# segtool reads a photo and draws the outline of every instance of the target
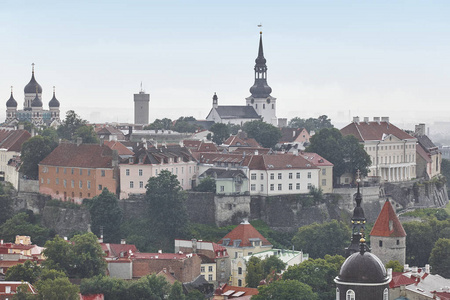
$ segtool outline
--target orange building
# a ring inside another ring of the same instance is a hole
[[[53,150],[47,157],[40,162],[39,167],[39,187],[40,193],[50,195],[56,199],[81,203],[83,198],[91,198],[100,194],[105,187],[110,191],[117,194],[119,185],[118,160],[117,152],[105,145],[93,144],[83,144],[61,143],[58,147]]]

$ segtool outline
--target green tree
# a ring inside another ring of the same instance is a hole
[[[242,127],[240,125],[236,124],[234,124],[228,123],[227,126],[230,134],[235,135],[240,131],[238,130],[242,130]]]
[[[66,140],[70,141],[74,140],[74,137],[77,130],[79,128],[82,126],[87,124],[87,121],[83,119],[72,110],[70,110],[66,112],[66,116],[65,120],[62,121],[62,124],[58,127],[57,132],[59,137]]]
[[[299,228],[292,241],[296,249],[302,249],[305,253],[309,253],[310,257],[315,258],[324,257],[326,254],[333,255],[337,254],[344,255],[344,250],[348,243],[349,239],[351,236],[351,232],[348,226],[344,223],[333,220],[331,222],[327,222],[322,224],[314,223],[310,225],[303,226]]]
[[[309,259],[298,265],[290,266],[283,274],[283,279],[288,280],[297,280],[310,286],[314,292],[318,295],[319,299],[324,300],[332,299],[335,294],[334,283],[334,279],[339,273],[340,268],[345,259],[339,255],[334,256],[326,255],[323,260],[322,258],[314,259]]]
[[[278,142],[281,137],[281,131],[276,127],[260,120],[253,121],[247,122],[243,125],[243,130],[247,133],[249,138],[253,138],[265,148],[273,148]]]
[[[46,259],[43,263],[44,268],[52,269],[64,272],[66,274],[71,274],[72,272],[74,261],[72,244],[57,235],[53,239],[46,242],[44,248],[43,254],[45,255]]]
[[[36,287],[38,291],[38,299],[47,300],[58,300],[62,299],[69,300],[78,300],[79,298],[78,294],[79,290],[78,286],[72,284],[67,277],[60,277],[55,279],[51,279],[41,280],[36,283]]]
[[[41,269],[40,268],[37,264],[37,263],[33,261],[28,260],[24,262],[26,263],[16,265],[11,267],[7,269],[5,280],[10,281],[24,281],[28,282],[32,284],[36,281],[40,274]]]
[[[26,176],[31,179],[38,179],[38,172],[39,174],[38,166],[39,162],[43,160],[46,157],[56,148],[58,144],[49,137],[34,136],[22,144],[21,155],[21,159],[22,163],[20,169],[21,172]]]
[[[292,300],[318,300],[317,294],[313,292],[312,288],[306,284],[295,280],[278,280],[266,285],[258,287],[259,294],[252,296],[252,300],[271,300],[275,299]]]
[[[403,272],[403,269],[404,267],[399,261],[395,260],[391,260],[385,265],[386,269],[391,268],[393,272]]]
[[[97,237],[92,233],[89,232],[81,235],[75,235],[71,240],[73,243],[73,255],[75,267],[75,276],[82,278],[86,278],[105,273],[106,267],[106,263],[103,258],[104,255],[100,245],[97,240]]]
[[[431,264],[433,274],[438,274],[446,278],[450,278],[450,239],[444,238],[439,238],[436,242],[431,252],[430,259],[430,266]]]
[[[157,119],[152,123],[144,127],[145,130],[162,130],[160,129],[168,130],[172,129],[172,124],[173,124],[172,120],[167,118],[162,118],[164,119]]]
[[[256,257],[257,256],[252,256],[247,263],[247,267],[246,282],[248,287],[254,288],[258,287],[259,284],[261,280],[265,279],[263,266],[260,258]]]
[[[186,209],[184,203],[184,199],[185,195],[180,186],[177,176],[166,170],[162,170],[158,176],[149,178],[146,188],[146,194],[145,198],[148,204],[148,219],[153,230],[160,238],[160,242],[164,249],[171,249],[174,238],[181,238],[185,237],[188,220]]]
[[[211,126],[210,130],[213,134],[212,141],[215,143],[219,145],[223,143],[230,135],[229,127],[226,124],[222,123],[215,123]]]
[[[181,117],[176,121],[174,127],[173,125],[173,130],[174,130],[181,133],[187,133],[185,132],[194,133],[198,128],[198,127],[194,122],[197,120],[193,117],[192,116],[188,117]]]
[[[32,294],[29,292],[28,287],[29,286],[24,283],[17,287],[16,293],[13,295],[12,299],[15,300],[32,300],[37,299],[36,295]]]
[[[209,176],[203,178],[200,182],[194,189],[194,191],[201,192],[211,192],[215,193],[216,191],[216,183],[215,179]]]
[[[281,259],[274,255],[272,255],[262,260],[262,264],[265,277],[275,270],[276,273],[280,273],[283,270],[285,269],[286,265]]]
[[[450,160],[446,159],[442,159],[441,166],[441,174],[445,177],[447,182],[450,182]],[[449,195],[450,193],[450,184],[447,185],[447,191]]]
[[[13,209],[12,204],[13,206],[13,201],[12,197],[5,192],[5,189],[4,184],[8,183],[6,183],[0,184],[0,225],[2,224],[10,218],[13,214]]]
[[[93,127],[88,125],[83,125],[76,129],[76,130],[73,136],[73,139],[76,140],[77,138],[81,138],[82,142],[85,143],[99,143],[99,140],[97,135],[95,132]]]
[[[100,227],[103,226],[104,241],[112,243],[120,241],[120,227],[122,220],[122,211],[119,205],[118,200],[114,193],[110,193],[105,187],[101,194],[93,198],[89,210],[91,217],[91,226],[92,232],[98,236],[100,235]]]
[[[93,277],[81,280],[80,290],[81,294],[85,295],[94,294],[104,294],[105,299],[110,300],[116,300],[129,299],[128,294],[129,282],[124,280],[107,276],[102,275],[98,275]]]
[[[294,118],[289,121],[288,126],[292,128],[305,128],[308,132],[315,131],[316,133],[325,128],[333,128],[333,125],[331,123],[331,119],[329,119],[327,115],[322,115],[317,118],[312,118],[304,119],[297,117]]]
[[[431,251],[435,242],[435,239],[433,229],[429,223],[425,222],[414,221],[402,224],[407,234],[406,241],[406,262],[411,265],[416,266],[423,266],[428,263]]]
[[[168,300],[185,300],[185,295],[184,295],[182,286],[180,282],[178,281],[177,281],[171,286],[170,291],[168,298]]]
[[[48,238],[50,233],[49,230],[39,225],[36,225],[30,222],[33,216],[30,217],[26,212],[22,212],[15,215],[0,226],[0,234],[4,240],[12,242],[15,240],[15,235],[24,235],[33,237],[34,242],[39,245],[43,245]]]
[[[368,174],[368,168],[371,164],[370,156],[365,151],[354,136],[350,135],[343,137],[340,131],[334,128],[324,128],[311,137],[310,144],[305,151],[317,153],[329,161],[334,164],[333,170],[334,182],[338,182],[338,178],[345,173],[355,174],[358,169],[364,177]]]
[[[166,295],[168,295],[170,290],[170,286],[163,276],[156,276],[156,274],[152,274],[141,278],[139,280],[131,282],[128,292],[130,294],[128,299],[141,300],[149,300],[147,299],[156,300],[162,300],[166,299]]]
[[[204,300],[205,298],[205,296],[198,290],[193,290],[189,292],[186,297],[186,300]]]
[[[52,127],[46,127],[45,130],[44,128],[40,134],[42,137],[47,138],[52,141],[57,142],[58,142],[59,138],[57,131],[57,130]]]

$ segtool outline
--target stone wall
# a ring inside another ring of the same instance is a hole
[[[45,206],[44,210],[43,210],[41,222],[43,226],[54,230],[58,235],[63,236],[69,236],[75,233],[79,233],[86,232],[90,230],[90,216],[89,212],[86,208],[82,207],[76,209],[70,208],[65,208],[54,206]]]
[[[225,196],[217,195],[214,197],[215,215],[215,223],[219,226],[224,226],[233,224],[236,225],[242,222],[243,219],[249,219],[251,215],[251,201],[250,196]]]
[[[19,192],[25,192],[32,193],[30,192],[38,193],[39,191],[39,181],[37,180],[29,180],[21,178],[19,178],[19,186],[18,188]]]

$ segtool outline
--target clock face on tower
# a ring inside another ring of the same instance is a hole
[[[267,98],[266,101],[269,105],[271,101],[270,98]]]

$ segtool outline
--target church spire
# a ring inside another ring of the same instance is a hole
[[[352,235],[350,247],[346,248],[346,255],[347,257],[354,253],[359,251],[360,247],[360,241],[364,236],[366,220],[362,206],[361,208],[362,196],[360,190],[360,185],[361,181],[360,176],[360,172],[358,169],[357,173],[357,177],[356,181],[357,185],[357,192],[355,196],[356,206],[353,212],[353,215],[351,220],[352,226]],[[370,251],[366,244],[367,249],[365,250]]]
[[[254,69],[255,73],[255,81],[254,85],[250,89],[253,98],[265,98],[269,97],[272,90],[267,83],[267,69],[266,60],[264,56],[262,38],[262,32],[260,32],[260,39],[259,44],[258,55],[255,61],[255,65]]]

